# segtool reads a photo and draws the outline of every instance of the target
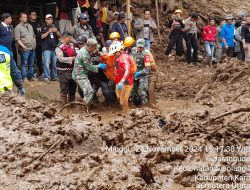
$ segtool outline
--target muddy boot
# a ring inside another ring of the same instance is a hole
[[[181,59],[181,57],[176,55],[175,58],[175,62],[178,63]]]
[[[74,102],[75,100],[75,95],[69,95],[68,98],[68,102]]]
[[[63,106],[67,104],[67,94],[61,94],[60,97],[62,107]]]

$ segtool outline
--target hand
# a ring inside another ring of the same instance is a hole
[[[57,32],[57,28],[54,27],[53,30],[53,32]]]
[[[107,67],[107,65],[103,63],[99,63],[98,68],[105,70]]]
[[[228,51],[229,47],[228,44],[227,46],[226,44],[225,47]]]
[[[135,73],[134,77],[137,78],[141,76],[141,72],[139,71]]]
[[[37,27],[37,32],[40,33],[41,31],[41,27],[39,27],[38,29]]]
[[[72,57],[73,62],[75,59],[75,57]]]
[[[51,34],[53,32],[53,28],[50,28],[49,31]]]
[[[29,50],[28,49],[25,45],[23,48],[24,53],[25,52]]]
[[[118,82],[117,88],[118,90],[122,90],[123,86],[123,83],[121,81],[119,84]]]
[[[244,43],[243,47],[245,50],[248,49],[247,45],[245,44]]]

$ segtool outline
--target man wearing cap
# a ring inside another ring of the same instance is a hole
[[[197,26],[198,14],[196,13],[192,13],[192,15],[184,22],[185,26],[184,31],[186,32],[186,36],[185,41],[186,39],[187,53],[186,51],[187,62],[189,65],[192,61],[195,64],[199,63],[198,62],[198,47],[199,49],[198,42],[197,34],[198,30]],[[192,50],[193,48],[193,52],[192,54]]]
[[[23,81],[27,81],[28,78],[31,82],[32,81],[38,80],[34,77],[34,65],[36,54],[35,55],[36,44],[36,40],[34,32],[32,27],[28,22],[28,17],[26,13],[20,13],[20,23],[16,26],[15,31],[15,39],[18,45],[19,52],[21,57],[21,72],[23,80]],[[27,65],[28,67],[28,73],[27,70]]]
[[[135,61],[137,65],[137,71],[135,74],[135,81],[132,93],[133,100],[135,104],[136,105],[141,103],[143,105],[147,105],[148,103],[148,79],[150,71],[151,66],[150,62],[150,58],[149,54],[145,48],[145,40],[143,39],[138,39],[136,42],[136,47],[132,48],[132,52],[131,54]]]
[[[79,19],[79,23],[78,23],[75,25],[73,27],[71,31],[71,34],[72,32],[74,38],[76,39],[81,35],[83,35],[87,37],[87,38],[91,38],[96,39],[96,37],[95,37],[91,26],[88,24],[89,18],[87,14],[84,13],[80,15]]]
[[[51,77],[50,70],[50,66],[51,64],[52,72],[52,76],[51,80],[57,80],[56,60],[55,49],[59,41],[58,38],[61,38],[61,34],[53,23],[53,17],[51,14],[47,14],[45,17],[45,25],[43,26],[42,27],[41,37],[42,41],[42,48],[43,64],[44,76],[44,80],[47,84],[50,80],[50,75]]]
[[[234,41],[235,25],[233,23],[233,16],[231,15],[227,15],[226,18],[226,24],[223,25],[221,29],[221,35],[222,41],[221,45],[222,47],[223,53],[230,57],[233,57],[234,55]]]
[[[111,31],[112,33],[114,32],[118,32],[120,35],[120,40],[123,41],[128,34],[128,30],[127,26],[125,22],[126,22],[126,16],[124,12],[120,12],[118,16],[118,21],[113,24],[112,27]]]
[[[154,41],[153,32],[157,30],[157,28],[156,24],[152,18],[151,15],[151,11],[149,9],[145,9],[144,12],[144,18],[140,18],[135,22],[134,27],[136,34],[136,39],[140,39],[141,38],[145,39],[146,50],[147,49],[151,50],[150,49],[150,46],[153,41]]]
[[[0,45],[1,45],[7,48],[11,53],[10,70],[11,77],[13,81],[17,88],[17,90],[20,95],[24,95],[25,91],[23,87],[22,80],[22,78],[20,70],[19,70],[13,57],[13,54],[12,45],[14,37],[13,33],[12,20],[11,15],[8,13],[3,13],[1,16],[0,29]]]
[[[91,39],[88,39],[85,47],[81,48],[76,58],[73,71],[72,73],[72,77],[74,80],[79,86],[83,92],[83,99],[86,106],[89,107],[94,97],[94,91],[88,78],[88,75],[91,73],[89,72],[98,73],[99,68],[104,70],[106,68],[106,64],[99,63],[98,65],[94,65],[91,58],[91,54],[92,54],[97,51],[98,43],[95,39],[89,38]]]

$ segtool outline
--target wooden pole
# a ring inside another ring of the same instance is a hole
[[[160,28],[160,22],[159,17],[159,13],[158,0],[155,0],[156,9],[157,13],[157,26],[158,38],[161,39]]]
[[[131,0],[126,0],[126,7],[127,19],[128,17],[127,21],[128,31],[128,35],[131,36],[131,19],[130,21],[131,17],[131,13],[130,8]]]

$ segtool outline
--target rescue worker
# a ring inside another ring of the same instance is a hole
[[[96,51],[98,47],[98,43],[95,39],[89,38],[91,39],[88,39],[86,44],[85,47],[81,48],[77,56],[76,55],[76,59],[73,71],[72,76],[74,80],[80,87],[83,92],[84,99],[83,97],[83,99],[88,111],[88,109],[90,106],[94,96],[94,91],[88,78],[88,76],[90,72],[97,73],[99,69],[101,69],[105,70],[107,66],[106,64],[100,63],[98,65],[94,65],[91,61],[91,54],[95,52],[97,52]]]
[[[75,45],[76,54],[78,54],[81,48],[82,48],[86,45],[87,39],[87,37],[83,35],[80,35],[76,40],[76,47]],[[83,98],[83,92],[79,86],[78,84],[78,92],[81,98],[82,100]]]
[[[124,51],[124,48],[122,43],[118,41],[111,43],[109,54],[110,55],[114,55],[116,60],[115,65],[115,73],[116,91],[117,99],[118,97],[121,106],[124,111],[127,111],[129,108],[128,101],[133,87],[134,81],[134,73],[136,70],[136,65],[133,61],[131,57]]]
[[[73,79],[72,78],[72,73],[74,64],[75,56],[76,56],[75,49],[74,45],[70,43],[73,39],[73,35],[70,33],[66,31],[63,35],[60,41],[55,50],[55,51],[57,58],[57,68],[61,91],[60,94],[62,104],[64,105],[69,102],[75,101],[75,94],[77,86]]]
[[[11,52],[11,56],[10,69],[11,75],[13,82],[17,88],[17,92],[21,95],[23,96],[25,94],[25,90],[23,86],[21,73],[17,66],[17,65],[14,59],[13,54],[12,45],[14,37],[12,23],[12,18],[10,14],[8,13],[3,13],[1,16],[0,29],[0,45],[6,47]]]
[[[108,84],[108,80],[105,74],[104,75],[104,70],[100,69],[98,69],[98,72],[89,72],[89,73],[88,77],[92,87],[94,91],[94,95],[93,100],[97,103],[99,103],[97,96],[98,95],[96,95],[99,89],[100,87],[103,95],[105,100],[105,105],[108,106],[111,104],[110,95],[109,87]],[[100,61],[99,60],[99,52],[97,51],[93,53],[90,53],[91,57],[91,61],[93,64],[94,65],[98,65]]]
[[[104,71],[105,74],[109,80],[108,83],[110,97],[110,101],[113,103],[110,105],[115,105],[115,104],[117,101],[116,91],[115,76],[115,59],[114,55],[108,55],[108,53],[110,49],[111,44],[113,43],[112,40],[107,40],[105,43],[105,47],[102,48],[102,52],[100,53],[99,60],[104,63],[107,64],[107,68]]]
[[[136,48],[135,46],[132,50],[131,56],[132,55],[137,65],[137,71],[135,74],[135,81],[133,89],[132,98],[135,105],[141,105],[139,104],[146,105],[149,103],[148,98],[148,79],[150,71],[150,57],[148,51],[145,50],[145,40],[143,39],[138,39],[136,42]]]
[[[120,39],[120,34],[117,32],[112,32],[109,37],[111,39],[109,40],[115,41],[119,41]]]
[[[135,39],[133,37],[129,36],[125,37],[125,38],[123,43],[125,51],[129,54],[130,54],[133,46],[135,42]]]
[[[12,81],[10,73],[10,65],[11,57],[12,53],[5,47],[0,45],[0,92],[7,91],[13,90],[12,89]]]
[[[107,40],[105,43],[105,47],[102,48],[102,52],[100,53],[99,60],[104,63],[107,64],[107,67],[104,71],[105,74],[109,80],[108,83],[109,90],[110,100],[112,103],[113,106],[117,101],[116,93],[115,75],[115,59],[114,55],[108,55],[108,53],[110,49],[111,44],[113,43],[112,40]]]

